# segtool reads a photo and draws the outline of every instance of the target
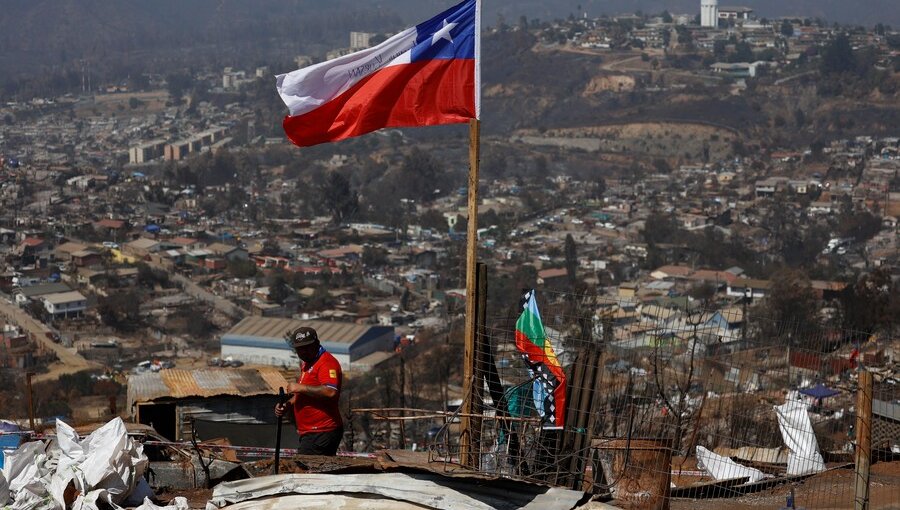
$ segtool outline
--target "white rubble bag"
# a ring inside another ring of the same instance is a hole
[[[0,472],[0,508],[6,505],[8,501],[9,497],[9,485],[1,469]]]
[[[8,498],[3,509],[18,510],[97,510],[101,507],[120,509],[122,504],[134,506],[144,501],[142,508],[152,510],[159,507],[149,507],[145,496],[152,495],[143,476],[149,464],[142,445],[128,436],[124,423],[120,418],[115,418],[80,441],[75,430],[60,420],[56,422],[57,439],[48,444],[42,441],[33,441],[22,444],[16,451],[7,453],[2,475],[8,482]],[[185,501],[173,501],[174,505],[165,508],[186,508]]]
[[[13,509],[31,509],[35,510],[55,508],[55,504],[49,497],[48,489],[54,471],[56,467],[56,459],[46,453],[46,445],[40,441],[22,443],[15,451],[5,453],[3,474],[7,481],[9,490],[7,505]]]
[[[125,426],[120,418],[115,418],[80,441],[76,431],[61,421],[57,420],[57,437],[60,453],[58,466],[51,483],[50,493],[60,506],[65,507],[64,492],[69,483],[81,494],[73,506],[78,507],[79,500],[83,500],[89,509],[95,507],[97,498],[101,498],[111,504],[120,504],[137,485],[147,468],[149,461],[143,453],[143,446],[128,436]],[[102,494],[91,495],[93,490],[103,490]]]
[[[741,465],[727,457],[719,455],[699,445],[696,448],[696,455],[699,468],[706,472],[716,480],[724,480],[747,477],[749,478],[748,483],[753,483],[762,480],[766,475],[758,469],[748,467]]]
[[[825,470],[824,461],[818,449],[818,445],[805,404],[797,400],[788,399],[783,405],[774,407],[778,420],[780,430],[785,444],[790,451],[787,467],[787,475],[800,475],[816,473]]]

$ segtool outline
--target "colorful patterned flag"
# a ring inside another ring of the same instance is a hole
[[[566,379],[564,372],[557,358],[550,340],[546,335],[537,305],[534,290],[530,290],[523,295],[523,310],[517,321],[515,337],[517,348],[523,355],[535,380],[533,391],[535,405],[541,417],[559,427],[564,426],[565,415]]]

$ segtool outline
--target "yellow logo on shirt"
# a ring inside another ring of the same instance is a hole
[[[331,378],[335,378],[337,377],[337,373],[335,369],[330,369],[329,372],[329,377]]]

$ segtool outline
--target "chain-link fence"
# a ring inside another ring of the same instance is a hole
[[[768,319],[763,308],[743,297],[724,305],[685,298],[643,299],[542,291],[524,296],[522,307],[507,316],[486,317],[478,335],[482,349],[474,364],[472,417],[451,418],[430,448],[433,459],[470,461],[480,471],[592,492],[613,499],[620,506],[638,508],[718,508],[727,503],[749,507],[853,508],[856,497],[868,498],[873,509],[900,506],[900,462],[890,462],[900,454],[900,397],[886,352],[891,340],[828,327],[827,320]],[[861,424],[872,431],[871,478],[858,492],[855,456]],[[874,399],[863,405],[863,422],[857,422],[860,369],[874,375]],[[471,435],[460,442],[459,433]]]

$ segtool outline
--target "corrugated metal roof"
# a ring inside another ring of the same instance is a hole
[[[311,320],[306,321],[290,319],[261,317],[256,316],[245,318],[223,336],[233,336],[254,337],[262,339],[275,339],[283,342],[284,336],[288,331],[301,326],[316,328],[320,341],[334,343],[352,343],[358,340],[373,328],[378,326],[362,325],[351,323]]]
[[[250,396],[264,394],[278,394],[278,388],[287,386],[287,382],[276,367],[238,369],[216,368],[193,370],[171,369],[130,376],[128,380],[128,397],[129,405],[164,398],[208,397],[224,395]]]

